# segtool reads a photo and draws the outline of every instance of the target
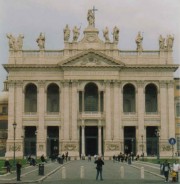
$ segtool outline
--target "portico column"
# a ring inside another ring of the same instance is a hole
[[[119,109],[120,105],[120,99],[119,94],[120,96],[119,89],[119,85],[118,81],[115,81],[114,84],[114,104],[113,102],[114,106],[114,114],[113,112],[114,120],[114,128],[113,126],[114,130],[114,140],[118,140],[119,142],[119,136],[120,138],[119,133],[120,135],[119,126],[119,119],[120,107]]]
[[[82,112],[84,112],[84,91],[82,91]]]
[[[100,155],[101,157],[102,153],[102,142],[101,129],[102,126],[99,125],[98,128],[98,155]]]
[[[137,148],[138,153],[141,153],[141,136],[144,132],[144,119],[145,105],[145,101],[144,86],[144,82],[142,81],[138,81],[137,84],[138,84],[138,88],[137,92],[138,92],[137,97],[137,101],[138,105],[137,103],[138,110],[137,108],[138,116],[138,130],[136,126],[136,129],[137,133],[136,134],[136,138],[138,139],[138,143]],[[145,136],[144,139],[146,139]]]
[[[64,133],[64,139],[65,141],[69,140],[70,135],[69,137],[70,132],[69,125],[69,119],[70,121],[69,116],[69,81],[65,81],[64,84],[64,94],[63,92],[64,98],[64,121],[63,126],[64,124],[64,131],[63,129]]]
[[[98,91],[98,112],[100,112],[100,101],[101,99],[100,100],[101,94],[100,96],[101,92],[102,91]]]
[[[45,125],[45,119],[44,121],[45,113],[44,115],[45,111],[45,88],[44,90],[45,81],[39,81],[38,84],[38,116],[39,118],[38,123],[37,140],[37,156],[39,156],[43,154],[47,154],[45,152],[46,139],[45,141],[45,131],[44,133]],[[43,145],[43,147],[40,151],[39,149],[39,146],[42,145]]]
[[[105,118],[106,126],[106,140],[111,140],[111,105],[110,101],[111,103],[110,94],[110,81],[106,81],[106,85],[105,96],[105,116],[106,120]]]
[[[81,143],[82,141],[82,146],[81,151],[82,155],[85,155],[85,126],[83,126],[85,125],[81,126],[81,131],[82,135],[81,136],[82,140]]]
[[[161,123],[160,138],[161,139],[163,140],[168,139],[168,127],[167,112],[167,107],[166,109],[167,105],[167,85],[166,81],[161,81],[160,84],[160,109]]]

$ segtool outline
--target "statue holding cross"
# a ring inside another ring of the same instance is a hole
[[[97,8],[96,10],[94,6],[93,9],[89,9],[88,11],[87,18],[89,25],[90,26],[91,26],[95,27],[95,11],[97,11]]]

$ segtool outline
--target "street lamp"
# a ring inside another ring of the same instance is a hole
[[[142,158],[144,159],[143,146],[144,148],[143,141],[143,135],[141,135],[142,143]]]
[[[134,155],[134,144],[133,146],[134,142],[133,143],[134,139],[133,138],[131,139],[132,143],[132,152]]]
[[[35,132],[35,156],[37,159],[37,129]]]
[[[157,160],[161,159],[160,158],[159,147],[159,140],[160,134],[159,129],[156,129],[155,132],[155,134],[157,138]]]
[[[17,126],[16,122],[13,123],[14,135],[14,147],[13,151],[14,151],[13,164],[15,168],[15,134],[16,126]]]

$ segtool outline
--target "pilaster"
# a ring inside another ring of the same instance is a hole
[[[45,138],[45,118],[44,120],[45,114],[45,100],[46,102],[45,93],[45,81],[38,81],[38,122],[37,139],[37,156],[43,153],[44,154],[46,155],[45,148],[46,143]],[[39,147],[41,147],[41,149],[39,152]]]
[[[120,126],[119,121],[120,105],[120,99],[119,95],[120,97],[119,89],[119,85],[118,81],[114,81],[114,92],[113,90],[114,94],[114,103],[113,101],[114,107],[114,114],[113,112],[114,120],[114,140],[119,140],[119,133],[120,135],[119,128]]]
[[[160,139],[164,140],[167,139],[168,139],[168,126],[167,111],[167,82],[165,81],[160,81],[160,108],[161,124]]]
[[[169,110],[168,114],[168,118],[169,124],[168,122],[169,128],[169,135],[168,133],[169,137],[168,138],[174,137],[175,135],[175,115],[173,114],[175,114],[174,110],[175,112],[174,107],[174,81],[168,81],[168,108],[169,106],[168,110]]]
[[[138,121],[138,127],[136,127],[136,137],[138,141],[139,144],[137,146],[137,151],[138,153],[141,152],[141,138],[142,134],[144,131],[144,121],[145,105],[145,101],[144,86],[144,81],[137,81],[138,90],[137,91],[138,95],[137,93],[137,105],[138,109],[137,107]]]
[[[64,119],[64,125],[63,123],[64,127],[64,139],[65,141],[69,140],[70,136],[69,138],[70,131],[69,133],[69,120],[70,122],[69,115],[70,115],[69,112],[69,81],[65,81],[64,84],[64,89],[63,87],[64,93],[64,115],[63,113]]]
[[[111,103],[110,88],[110,81],[106,81],[105,86],[105,102],[106,100],[105,105],[105,115],[106,131],[106,140],[111,140],[111,105],[110,101]]]

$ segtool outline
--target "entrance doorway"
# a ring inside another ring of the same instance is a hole
[[[135,154],[136,154],[136,130],[135,126],[125,126],[124,129],[124,153],[129,154],[132,152]]]
[[[34,126],[27,126],[25,127],[24,138],[24,156],[30,156],[28,155],[35,156],[36,156],[36,127]]]
[[[98,127],[96,126],[86,126],[85,129],[85,153],[86,155],[90,155],[92,156],[96,154],[97,156],[98,152]]]
[[[146,145],[147,155],[149,156],[153,156],[157,155],[157,150],[158,152],[157,148],[158,144],[157,146],[157,141],[156,130],[159,128],[156,126],[147,126],[146,129],[146,143],[147,141]]]
[[[59,153],[59,127],[53,126],[48,126],[47,129],[47,157],[48,155],[51,159],[52,158],[56,157]]]

